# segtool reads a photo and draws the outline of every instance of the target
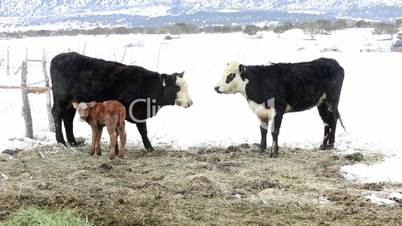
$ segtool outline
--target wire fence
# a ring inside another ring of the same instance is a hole
[[[29,83],[26,85],[30,86],[37,85],[41,83],[45,83],[47,81],[45,80],[41,80],[43,81],[32,82],[34,83]]]
[[[22,61],[18,67],[14,64],[19,60],[13,60],[14,65],[10,66],[9,48],[7,48],[7,56],[4,60],[4,54],[1,55],[0,75],[5,74],[8,76],[16,77],[19,72],[21,75],[21,79],[18,85],[8,86],[0,84],[0,89],[8,90],[13,89],[20,89],[22,94],[22,109],[25,125],[26,137],[33,138],[33,132],[32,125],[33,125],[28,93],[37,93],[35,94],[43,93],[47,94],[47,102],[46,106],[48,114],[49,126],[49,131],[54,131],[54,125],[51,113],[51,89],[49,80],[47,63],[52,56],[43,49],[42,59],[28,58],[28,49],[26,49],[25,57]],[[12,103],[0,109],[0,115],[6,114],[10,108],[17,105],[17,103]],[[36,81],[27,82],[28,78],[28,71],[33,68],[35,76],[32,76]],[[42,74],[44,79],[37,80],[38,74]],[[14,84],[19,81],[13,79]],[[0,49],[4,52],[4,47]],[[42,84],[42,87],[37,85]]]
[[[54,131],[53,121],[51,115],[51,104],[52,104],[50,79],[48,75],[51,60],[57,55],[63,52],[69,52],[74,51],[83,54],[86,52],[88,43],[85,41],[84,45],[74,48],[55,50],[50,51],[43,49],[39,53],[37,50],[29,52],[28,49],[17,45],[13,46],[0,46],[0,90],[4,90],[1,92],[8,92],[12,90],[21,90],[23,97],[25,96],[28,98],[23,99],[22,103],[12,103],[4,107],[0,107],[0,115],[4,115],[13,108],[23,107],[25,114],[29,113],[30,115],[29,104],[28,93],[42,93],[47,95],[47,102],[46,107],[48,112],[49,124],[49,130]],[[131,46],[123,46],[123,49],[109,49],[109,53],[107,53],[107,50],[99,52],[98,49],[92,50],[93,57],[97,57],[98,53],[109,55],[109,60],[124,62],[125,61],[134,62],[131,53],[128,49]],[[166,47],[166,43],[162,43],[158,51],[156,68],[159,69],[159,65],[161,54]],[[24,115],[24,120],[31,118]],[[24,76],[26,77],[24,82],[22,82]],[[29,122],[25,124],[33,124]],[[25,54],[22,53],[25,49]]]

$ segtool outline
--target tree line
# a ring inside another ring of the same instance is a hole
[[[260,31],[272,31],[278,34],[294,28],[302,29],[305,33],[310,34],[312,39],[313,39],[316,34],[325,34],[335,30],[340,30],[350,28],[374,28],[373,33],[376,34],[389,34],[392,36],[398,32],[402,26],[402,18],[391,22],[374,22],[362,20],[351,20],[347,19],[327,20],[321,19],[321,20],[302,22],[290,23],[292,22],[274,23],[263,26],[257,26],[252,24],[246,25],[222,25],[198,26],[193,24],[183,23],[177,23],[170,25],[159,27],[115,27],[111,28],[107,27],[98,27],[90,29],[70,29],[48,30],[35,30],[8,32],[6,31],[0,32],[0,38],[14,38],[31,37],[54,36],[96,35],[123,34],[169,34],[173,35],[207,33],[221,33],[242,32],[246,34],[253,35]]]

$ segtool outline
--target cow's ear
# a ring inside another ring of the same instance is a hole
[[[162,85],[165,86],[166,86],[167,74],[161,74]]]
[[[247,76],[245,72],[246,72],[246,67],[244,65],[240,64],[239,67],[240,77],[241,77],[243,81],[247,78]]]
[[[246,67],[242,64],[240,64],[239,67],[239,72],[242,73],[246,71]]]
[[[177,76],[180,78],[183,78],[184,76],[185,71],[184,73],[184,71],[180,73],[179,72]]]
[[[75,102],[72,102],[73,108],[76,109],[78,108],[79,104]]]
[[[95,106],[96,102],[94,101],[92,101],[88,103],[88,107],[91,108]]]

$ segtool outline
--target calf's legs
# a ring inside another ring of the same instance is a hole
[[[97,140],[97,135],[98,131],[96,127],[97,126],[91,126],[92,130],[92,137],[91,148],[89,152],[90,155],[93,155],[95,153]]]
[[[93,155],[96,151],[97,155],[101,155],[101,151],[100,142],[102,134],[102,127],[100,127],[97,125],[91,125],[92,131],[92,140],[91,149],[89,153],[91,155]]]
[[[97,155],[101,155],[102,150],[101,149],[101,136],[102,138],[103,127],[101,126],[97,126],[97,134],[95,146],[95,150],[97,154]]]
[[[118,129],[119,130],[120,144],[120,148],[119,153],[118,153],[120,158],[125,158],[125,153],[126,149],[125,151],[126,139],[126,134],[125,130],[124,125],[122,126],[120,125]]]
[[[107,125],[107,129],[110,137],[109,154],[109,157],[111,160],[115,158],[115,148],[117,141],[117,136],[116,127],[111,125]]]
[[[116,142],[115,149],[115,154],[117,155],[119,153],[119,149],[118,142]],[[116,130],[117,136],[119,136],[119,132],[120,131]]]
[[[118,152],[120,158],[124,158],[125,156],[126,134],[123,124],[123,127],[116,128],[115,123],[110,123],[107,125],[107,129],[110,137],[109,154],[110,159],[114,159],[116,154],[117,138],[120,137],[121,146],[119,151]],[[91,155],[93,155],[96,151],[97,155],[101,155],[101,148],[100,144],[102,133],[103,127],[97,125],[93,125],[92,128],[92,142],[91,149],[89,153]]]

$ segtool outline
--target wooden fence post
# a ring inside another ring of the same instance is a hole
[[[54,132],[55,132],[55,127],[52,115],[51,102],[52,104],[51,97],[51,92],[49,74],[48,76],[47,68],[46,53],[44,49],[43,51],[42,68],[44,76],[45,81],[45,85],[48,90],[46,94],[47,96],[47,105],[46,103],[47,109],[48,121],[49,127],[49,131]]]
[[[33,133],[32,118],[31,113],[28,96],[27,77],[27,61],[23,61],[21,68],[21,86],[23,105],[23,115],[25,122],[25,136],[29,138],[33,139]]]

